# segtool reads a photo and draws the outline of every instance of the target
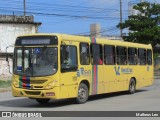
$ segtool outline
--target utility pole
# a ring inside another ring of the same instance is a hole
[[[24,16],[26,16],[26,0],[24,0]]]
[[[120,35],[122,38],[122,0],[120,0]]]

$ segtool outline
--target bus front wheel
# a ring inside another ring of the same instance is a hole
[[[136,83],[134,79],[132,78],[131,78],[129,86],[129,92],[130,94],[134,94],[136,90]]]
[[[89,94],[88,90],[88,86],[87,88],[86,84],[82,83],[79,85],[78,92],[78,94],[76,99],[76,103],[80,104],[85,103],[88,99]]]
[[[50,99],[36,99],[36,101],[40,104],[47,104],[48,103]]]

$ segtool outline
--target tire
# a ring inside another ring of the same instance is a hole
[[[136,90],[136,83],[134,79],[132,78],[131,78],[129,86],[129,94],[134,94]]]
[[[50,99],[36,99],[36,101],[40,104],[47,104],[48,103]]]
[[[78,94],[76,100],[77,105],[78,104],[82,104],[86,102],[88,99],[89,94],[88,90],[88,86],[87,88],[86,84],[82,83],[79,85],[78,92]]]

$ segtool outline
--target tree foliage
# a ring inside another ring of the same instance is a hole
[[[134,9],[139,11],[139,14],[136,15],[132,15],[128,17],[128,21],[127,19],[124,23],[118,25],[117,27],[121,27],[123,29],[128,28],[129,30],[129,32],[127,36],[123,36],[123,39],[126,41],[142,43],[149,44],[149,43],[152,44],[153,48],[157,43],[160,43],[160,4],[151,3],[147,2],[141,2],[143,3],[139,3],[133,7]]]

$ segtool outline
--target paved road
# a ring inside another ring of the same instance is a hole
[[[88,102],[84,104],[75,104],[73,100],[69,100],[51,101],[46,105],[41,105],[39,104],[34,100],[26,98],[12,97],[11,92],[4,92],[0,93],[0,110],[13,111],[17,111],[21,110],[28,111],[160,111],[160,79],[155,79],[154,85],[138,90],[135,94],[131,95],[125,93],[125,92],[102,95],[90,97]]]
[[[131,95],[124,93],[126,92],[108,94],[104,95],[94,96],[90,97],[88,102],[84,104],[75,104],[73,100],[64,100],[56,101],[52,100],[51,102],[46,105],[41,105],[39,104],[34,100],[26,98],[22,98],[12,97],[11,92],[1,92],[0,95],[0,111],[160,111],[160,79],[156,78],[153,86],[143,88],[138,90],[135,94]],[[158,118],[152,118],[148,117],[138,118],[137,117],[129,118],[128,117],[114,118],[106,117],[108,118],[100,117],[102,118],[97,118],[100,120],[104,120],[108,119],[113,120],[129,120],[127,119],[134,120],[154,120],[159,120],[159,116]],[[54,118],[54,120],[56,119],[61,120],[73,120],[76,118],[62,117],[57,117],[59,118]],[[83,117],[84,120],[96,120],[98,119],[96,118],[91,117],[89,118],[85,118]],[[77,118],[75,119],[82,120],[82,118],[81,118]],[[46,118],[41,118],[45,120],[46,120]],[[53,120],[53,118],[48,118],[48,119],[52,119]],[[18,118],[14,118],[15,120]]]

